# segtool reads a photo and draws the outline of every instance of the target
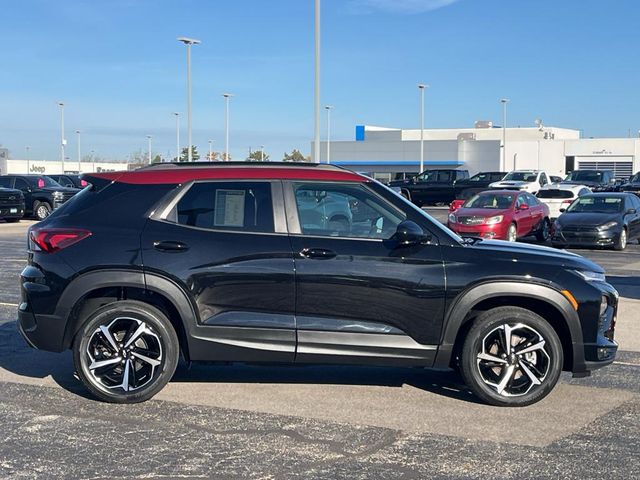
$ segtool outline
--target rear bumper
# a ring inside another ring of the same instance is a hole
[[[19,331],[28,344],[34,348],[48,351],[59,352],[63,351],[62,344],[65,328],[65,322],[59,317],[48,315],[33,315],[27,302],[22,302],[18,309],[18,318],[17,322]]]

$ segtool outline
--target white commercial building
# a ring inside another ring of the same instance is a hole
[[[61,161],[40,160],[24,160],[0,158],[0,175],[9,174],[34,174],[49,175],[67,173],[81,173],[102,172],[128,170],[129,165],[127,162],[82,162],[65,161],[64,165],[64,169]]]
[[[640,169],[640,138],[580,138],[580,130],[544,126],[505,128],[505,157],[503,166],[501,153],[503,129],[488,122],[476,122],[475,128],[447,129],[424,129],[424,169],[443,168],[459,168],[469,170],[471,175],[481,171],[507,171],[515,169],[538,169],[547,171],[550,175],[563,176],[568,172],[580,168],[613,170],[617,177],[625,179]],[[352,141],[330,141],[330,162],[360,172],[368,173],[382,180],[388,180],[393,176],[404,173],[418,174],[420,154],[420,129],[400,129],[360,125],[356,127],[356,138]],[[320,162],[324,163],[327,159],[327,143],[322,141]]]

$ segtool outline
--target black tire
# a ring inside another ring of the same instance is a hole
[[[112,403],[136,403],[145,401],[151,398],[163,388],[173,376],[178,362],[179,346],[177,335],[169,319],[158,309],[145,303],[136,301],[120,301],[103,306],[91,314],[76,335],[73,344],[73,355],[76,372],[83,383],[94,396],[101,400]],[[136,335],[139,330],[142,331],[127,349],[127,340]],[[95,368],[95,364],[107,361],[111,364]],[[104,329],[111,335],[110,340]]]
[[[623,227],[621,233],[616,240],[613,247],[615,251],[623,251],[626,247],[628,243],[628,235],[626,227]]]
[[[10,219],[6,219],[4,220],[8,223],[16,223],[20,221],[20,218],[8,218]]]
[[[551,226],[550,222],[548,218],[545,218],[542,223],[539,229],[536,233],[536,239],[540,242],[545,242],[549,239]]]
[[[562,345],[555,331],[542,317],[527,309],[507,306],[494,308],[483,313],[475,320],[464,341],[460,365],[462,377],[475,395],[488,404],[497,406],[520,407],[536,403],[549,394],[558,381],[563,365],[563,352]],[[506,344],[507,331],[505,325],[510,328],[508,336],[512,339],[509,356],[503,356]],[[529,374],[536,378],[539,383],[534,383]],[[505,380],[503,390],[499,389]],[[527,352],[531,347],[539,347]],[[521,343],[513,344],[514,340]]]
[[[51,214],[52,208],[50,204],[46,202],[35,201],[33,207],[33,214],[37,220],[42,221]]]

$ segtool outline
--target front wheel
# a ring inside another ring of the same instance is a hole
[[[36,201],[34,204],[33,209],[35,217],[40,221],[44,220],[45,218],[49,216],[52,210],[51,206],[46,202],[42,202]]]
[[[515,242],[517,239],[517,227],[515,223],[511,223],[508,228],[506,238],[507,241],[511,242]]]
[[[529,310],[518,307],[498,307],[485,312],[477,318],[468,333],[463,346],[460,367],[462,376],[475,395],[491,405],[517,407],[533,404],[548,395],[557,383],[563,366],[563,352],[562,345],[555,331],[543,318]]]
[[[628,239],[627,232],[626,228],[623,228],[617,240],[614,245],[614,249],[618,251],[622,251],[626,248]]]
[[[173,376],[178,362],[179,346],[175,330],[166,316],[153,306],[138,301],[120,301],[103,306],[91,315],[77,334],[73,344],[73,354],[76,371],[81,380],[91,393],[103,401],[115,403],[136,403],[148,400],[161,390]]]
[[[548,218],[545,218],[542,223],[542,224],[539,229],[536,233],[536,239],[540,242],[546,242],[548,239],[550,235],[550,222]]]

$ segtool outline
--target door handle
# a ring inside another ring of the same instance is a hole
[[[155,241],[154,244],[154,248],[161,251],[170,252],[183,252],[189,249],[188,245],[182,242],[176,241]]]
[[[306,258],[321,259],[330,259],[335,257],[338,255],[334,251],[326,249],[318,248],[304,248],[300,253],[301,256]]]

